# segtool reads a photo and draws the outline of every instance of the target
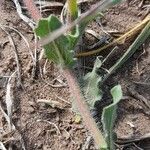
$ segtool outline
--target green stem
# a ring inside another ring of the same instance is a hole
[[[70,91],[75,100],[75,102],[82,117],[85,124],[87,128],[91,133],[94,139],[96,144],[100,150],[107,150],[107,144],[101,132],[98,128],[94,120],[91,115],[88,107],[85,100],[84,99],[82,95],[79,87],[78,82],[76,79],[76,78],[72,73],[72,71],[68,69],[64,69],[63,72],[63,73],[66,78],[69,85]]]
[[[78,11],[77,0],[67,0],[68,7],[68,11],[70,16],[71,21],[70,19],[71,22],[75,20],[78,16]]]
[[[72,22],[76,19],[78,18],[78,11],[77,0],[67,0],[67,6],[68,10],[67,19],[68,24]],[[76,33],[76,30],[74,26],[71,30],[71,33],[74,34]]]

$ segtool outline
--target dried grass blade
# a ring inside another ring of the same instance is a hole
[[[22,20],[25,22],[33,29],[35,24],[32,20],[23,14],[22,9],[20,5],[18,0],[13,0],[14,3],[16,7],[17,12]]]
[[[13,130],[12,120],[12,117],[13,103],[12,95],[11,90],[11,80],[14,75],[16,72],[16,70],[10,77],[8,80],[8,82],[6,88],[6,96],[5,100],[7,109],[7,114],[9,118],[8,124],[10,132],[11,131]]]
[[[144,28],[133,43],[132,44],[124,54],[109,70],[109,75],[108,73],[104,79],[104,81],[113,73],[115,73],[113,72],[117,70],[115,69],[117,69],[129,59],[135,52],[145,41],[149,36],[150,38],[150,20],[145,26]]]
[[[0,150],[7,150],[2,142],[0,140]]]

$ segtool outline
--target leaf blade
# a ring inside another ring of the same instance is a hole
[[[60,37],[44,46],[45,52],[46,55],[48,59],[49,59],[63,68],[64,67],[69,67],[73,65],[74,64],[73,55],[70,48],[70,42],[67,36],[63,35],[60,36]],[[35,29],[35,33],[41,38],[45,37],[46,36],[54,31],[58,29],[62,26],[62,24],[57,17],[51,15],[47,18],[42,19],[38,22],[38,26]]]
[[[102,96],[102,92],[99,87],[99,83],[101,82],[102,78],[97,72],[97,71],[101,66],[102,63],[100,59],[99,58],[98,56],[97,58],[94,65],[92,72],[87,73],[84,78],[84,82],[85,82],[83,89],[84,93],[84,95],[91,109],[94,108],[95,102],[99,100],[101,100]]]
[[[117,109],[117,105],[119,101],[120,101],[122,97],[122,92],[121,87],[121,86],[119,85],[115,86],[113,89],[112,87],[111,94],[113,98],[113,103],[108,106],[106,106],[103,110],[102,116],[102,120],[103,128],[106,140],[107,143],[110,149],[115,149],[114,146],[114,140],[113,129],[115,120],[117,115],[116,111]]]

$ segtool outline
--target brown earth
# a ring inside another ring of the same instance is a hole
[[[75,122],[75,115],[72,111],[71,106],[71,99],[69,95],[69,90],[64,77],[54,64],[49,62],[44,57],[36,67],[45,70],[41,79],[40,69],[35,69],[27,46],[23,39],[14,31],[12,29],[2,26],[4,30],[8,32],[14,40],[15,45],[18,52],[20,68],[21,68],[21,86],[16,73],[11,82],[11,93],[14,103],[12,121],[17,130],[11,133],[9,132],[7,123],[0,110],[0,141],[8,148],[11,144],[12,150],[19,150],[23,149],[23,143],[26,150],[81,150],[86,149],[85,144],[87,143],[88,149],[95,150],[93,141],[87,142],[90,136],[83,123],[82,122],[78,123]],[[104,89],[106,93],[116,84],[121,84],[125,98],[120,102],[118,112],[118,117],[116,122],[115,129],[118,139],[116,146],[118,149],[131,150],[137,150],[141,148],[148,150],[150,149],[150,135],[142,140],[141,138],[150,134],[150,120],[149,109],[141,100],[137,95],[144,97],[149,103],[150,97],[150,44],[148,39],[147,41],[116,73],[112,75],[106,83]],[[101,20],[103,28],[106,30],[124,32],[132,28],[144,18],[147,8],[139,8],[140,0],[135,0],[130,2],[128,7],[126,2],[116,6],[106,11],[105,18]],[[5,100],[6,92],[6,86],[8,82],[8,77],[16,70],[17,65],[13,46],[11,44],[7,34],[2,30],[0,30],[0,101],[3,109],[7,112]],[[34,41],[34,35],[28,25],[21,20],[16,11],[14,5],[11,1],[7,1],[2,5],[0,7],[0,25],[6,25],[15,28],[26,38],[30,45],[33,45]],[[98,21],[94,21],[87,27],[99,33],[101,32],[101,26],[98,25],[99,19]],[[130,43],[124,43],[123,49],[120,48],[118,53],[114,57],[106,66],[112,64],[115,60]],[[84,66],[90,67],[90,62],[94,60],[88,57],[84,59]],[[86,36],[83,45],[88,42],[92,45],[93,40],[90,36]],[[82,9],[86,10],[90,7],[91,3],[82,3]],[[105,95],[98,109],[102,110],[102,106],[107,104]],[[49,100],[48,104],[37,102],[40,100]],[[34,54],[35,46],[30,46]],[[41,49],[37,49],[38,58],[40,53]],[[145,5],[150,5],[148,0]],[[53,12],[58,12],[59,11],[54,9]]]

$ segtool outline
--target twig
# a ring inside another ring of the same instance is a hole
[[[55,94],[56,97],[60,100],[68,104],[69,105],[71,105],[71,103],[67,101]]]
[[[111,51],[105,58],[102,62],[103,65],[113,53],[117,50],[118,50],[118,46],[115,46]],[[108,72],[109,72],[109,71],[108,70]]]
[[[35,1],[35,4],[40,5],[41,5],[41,7],[42,9],[46,7],[63,7],[63,3],[54,1],[44,1],[38,0],[40,1]]]
[[[8,81],[6,93],[6,102],[7,110],[7,114],[5,113],[0,104],[0,109],[5,118],[8,123],[9,129],[10,134],[12,130],[15,130],[15,127],[12,122],[12,111],[13,103],[11,98],[10,89],[11,86],[9,82],[10,82],[11,78],[11,76]],[[11,143],[9,146],[9,149],[11,149]],[[15,72],[11,75],[12,76]]]
[[[137,148],[137,150],[143,150],[145,149],[141,148],[134,143],[132,144],[136,147],[134,148]]]
[[[150,86],[150,81],[149,83],[147,82],[141,82],[133,81],[133,83],[141,85]]]
[[[45,75],[46,73],[46,67],[48,60],[47,58],[44,64],[43,69],[40,67],[40,72],[42,80],[48,85],[54,88],[58,88],[65,87],[68,85],[66,84],[62,81],[57,78],[60,76],[60,75],[52,80],[51,83],[48,82],[44,79],[43,74]],[[57,80],[60,84],[55,85],[53,84],[52,83]]]
[[[141,0],[141,1],[138,7],[141,8],[143,7],[144,3],[145,0]]]
[[[128,91],[131,95],[132,96],[140,101],[149,109],[150,109],[150,104],[146,98],[138,93],[138,92],[133,89],[135,88],[129,88],[128,86],[127,90],[128,88]]]
[[[121,137],[117,139],[116,143],[119,144],[123,144],[137,142],[145,139],[149,139],[150,137],[150,133],[146,133],[145,135],[138,137]]]
[[[63,106],[61,102],[60,104],[60,102],[49,99],[39,99],[38,98],[37,103],[44,103],[49,105],[53,108],[56,108],[63,109]]]
[[[67,84],[59,84],[55,85],[51,83],[50,83],[43,78],[43,72],[41,66],[40,68],[40,72],[41,80],[48,86],[50,86],[54,88],[63,88],[67,86]],[[54,78],[53,82],[55,80]]]
[[[35,33],[34,35],[34,47],[35,45],[34,52],[34,62],[32,63],[34,63],[32,75],[33,75],[33,79],[36,78],[38,68],[36,67],[38,67],[37,63],[38,63],[37,51],[38,47],[37,42],[38,39]]]
[[[139,75],[140,77],[141,73],[139,70],[139,66],[138,62],[142,55],[143,56],[146,52],[144,45],[143,43],[143,51],[138,57],[136,60],[136,66],[137,72]]]
[[[56,124],[46,120],[39,120],[41,119],[37,120],[37,122],[44,122],[54,126],[56,128],[57,132],[57,134],[61,135],[60,129],[58,128]]]
[[[34,35],[35,39],[34,37],[35,48],[34,55],[35,62],[35,66],[36,66],[37,58],[37,50],[38,46],[37,43],[38,39],[35,33]]]
[[[19,133],[20,135],[20,141],[22,146],[22,150],[26,150],[24,141],[21,135],[21,133]]]
[[[9,78],[11,76],[4,76],[6,75],[2,76],[4,75],[0,75],[0,79],[3,78]],[[15,78],[16,78],[16,76],[12,76]]]
[[[55,85],[46,81],[45,79],[41,78],[42,80],[45,84],[54,88],[63,88],[67,86],[66,84],[59,84]]]
[[[6,114],[1,105],[0,106],[0,110],[2,113],[8,124],[10,124],[10,119],[8,115]],[[15,129],[15,126],[13,124],[13,129]]]
[[[90,142],[91,144],[92,136],[88,136],[86,139],[86,140],[83,146],[82,145],[82,150],[88,150],[89,148]]]
[[[64,16],[66,14],[67,2],[66,2],[62,9],[60,16],[60,19],[63,24],[65,23]]]
[[[44,53],[44,49],[43,48],[40,52],[38,61],[39,60],[40,61],[43,57]]]
[[[48,60],[47,58],[46,60],[43,67],[43,73],[45,76],[46,72],[46,67]]]
[[[87,2],[91,2],[93,0],[78,0],[77,3],[78,4]]]
[[[14,3],[16,7],[17,12],[22,20],[28,24],[32,29],[34,29],[35,23],[36,22],[34,22],[29,18],[23,14],[22,9],[20,5],[18,0],[13,0]]]

